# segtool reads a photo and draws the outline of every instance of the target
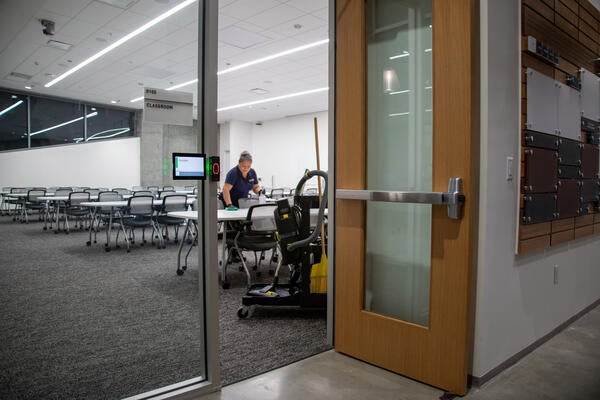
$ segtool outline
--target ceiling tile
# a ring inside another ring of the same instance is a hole
[[[236,18],[236,19],[243,20],[263,12],[280,4],[274,0],[238,0],[224,7],[220,8],[220,13]]]
[[[105,4],[94,1],[92,2],[84,9],[77,15],[77,18],[84,21],[103,26],[121,14],[124,10]]]
[[[285,5],[279,5],[279,6],[271,8],[259,14],[252,16],[245,21],[247,22],[260,27],[265,28],[271,27],[274,21],[278,21],[283,22],[298,18],[304,14],[304,13],[299,10],[289,6]]]

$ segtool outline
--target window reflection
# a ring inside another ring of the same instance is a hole
[[[24,148],[28,148],[27,129],[27,96],[5,92],[0,92],[0,151]]]

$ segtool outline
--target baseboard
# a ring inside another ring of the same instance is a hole
[[[511,357],[484,375],[480,377],[469,375],[468,379],[472,387],[479,387],[487,382],[506,369],[515,364],[534,350],[568,327],[570,325],[594,308],[600,305],[600,298],[590,305],[586,307],[578,313],[573,316],[547,334]]]

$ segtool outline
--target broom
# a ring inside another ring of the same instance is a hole
[[[321,224],[321,255],[320,262],[312,265],[311,272],[310,289],[311,293],[327,293],[327,281],[328,263],[325,248],[325,231],[324,224]],[[319,141],[318,143],[318,129],[317,118],[314,116],[314,124],[315,144],[316,152],[317,170],[320,170]],[[318,194],[319,204],[320,204],[322,197],[321,178],[318,176]]]

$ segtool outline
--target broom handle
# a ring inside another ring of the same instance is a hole
[[[317,117],[314,117],[313,122],[314,120],[314,130],[315,140],[316,156],[317,170],[320,170],[319,142],[318,139],[318,130]],[[324,224],[321,224],[321,237],[322,255],[325,255],[325,235]],[[317,175],[318,181],[318,193],[319,205],[321,202],[322,195],[321,182],[321,178]]]

